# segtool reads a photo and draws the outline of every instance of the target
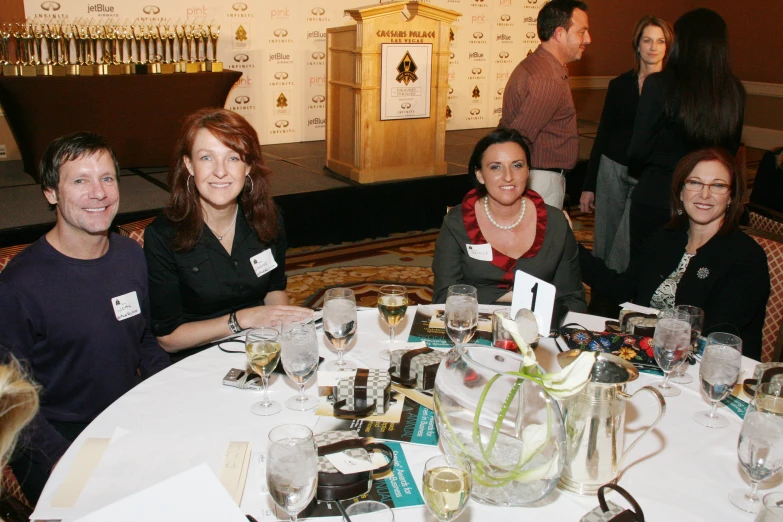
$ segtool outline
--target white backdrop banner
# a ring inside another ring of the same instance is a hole
[[[209,0],[109,0],[105,3],[80,0],[25,0],[26,17],[67,18],[95,24],[129,24],[133,22],[157,25],[165,20],[209,23],[214,21],[221,26],[217,58],[223,61],[225,68],[239,70],[244,74],[228,96],[225,107],[241,114],[251,122],[258,132],[262,144],[323,140],[325,135],[326,53],[326,28],[353,23],[344,13],[345,9],[371,4],[371,0],[360,0],[354,3],[344,0],[253,0],[219,3]],[[499,121],[505,84],[513,68],[538,45],[536,22],[538,12],[546,0],[422,0],[463,14],[452,26],[447,121],[447,130],[492,127]]]

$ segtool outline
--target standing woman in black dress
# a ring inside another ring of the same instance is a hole
[[[727,25],[720,15],[710,9],[700,8],[684,14],[674,23],[675,43],[663,71],[646,79],[640,99],[630,146],[628,152],[631,172],[640,171],[639,181],[633,192],[630,214],[631,258],[638,256],[643,245],[653,233],[670,220],[670,206],[669,195],[674,168],[681,158],[694,150],[706,147],[721,147],[735,155],[740,145],[744,111],[745,91],[740,81],[733,73],[729,64]]]
[[[629,215],[631,203],[630,197],[637,180],[629,175],[627,150],[630,143],[641,90],[646,78],[650,75],[661,71],[673,43],[674,33],[669,23],[655,16],[645,15],[636,24],[631,42],[635,58],[635,67],[610,81],[599,125],[591,154],[580,201],[580,209],[584,212],[595,210],[595,234],[592,255],[604,260],[609,268],[622,272],[627,268],[630,255]]]

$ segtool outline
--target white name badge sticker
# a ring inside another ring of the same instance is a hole
[[[515,317],[518,310],[525,308],[531,310],[536,319],[540,335],[549,336],[556,291],[556,286],[517,269],[512,296],[511,317]]]
[[[116,297],[111,298],[111,302],[114,309],[115,315],[118,321],[121,321],[140,314],[141,310],[136,291],[132,291],[132,292]]]
[[[466,244],[467,252],[470,257],[477,260],[491,262],[493,259],[492,249],[491,244]]]
[[[278,265],[272,254],[271,249],[268,249],[250,258],[250,261],[257,277],[260,277],[276,268]]]

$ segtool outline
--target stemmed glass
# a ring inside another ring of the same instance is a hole
[[[274,427],[269,434],[269,445],[267,451],[267,462],[266,475],[268,488],[274,502],[289,515],[291,522],[296,522],[298,514],[311,502],[315,495],[317,482],[317,450],[312,431],[307,426],[292,424]]]
[[[463,511],[471,494],[472,481],[470,463],[456,456],[439,455],[426,461],[423,477],[423,494],[426,505],[432,515],[442,522],[449,522],[457,518]]]
[[[408,303],[407,290],[404,286],[396,285],[386,285],[379,288],[378,309],[381,317],[390,329],[390,343],[394,343],[396,326],[401,322],[404,317],[407,310]],[[384,349],[379,352],[379,356],[383,359],[390,359],[391,349]]]
[[[749,407],[755,411],[760,411],[776,415],[783,416],[783,384],[776,382],[769,382],[757,385],[754,397]]]
[[[759,512],[762,503],[757,493],[758,483],[775,475],[783,466],[783,417],[766,412],[749,410],[744,419],[738,442],[738,454],[741,468],[751,481],[751,488],[749,492],[744,489],[737,489],[730,492],[729,498],[734,505],[743,510],[752,513]]]
[[[357,327],[357,316],[355,294],[351,289],[343,288],[335,288],[327,290],[324,298],[323,317],[324,331],[326,336],[337,352],[337,359],[326,364],[326,370],[354,369],[356,365],[343,359],[343,351],[355,334]]]
[[[286,400],[284,404],[287,408],[298,411],[305,411],[315,408],[318,404],[318,399],[304,394],[304,387],[306,383],[316,372],[319,360],[318,349],[315,327],[313,321],[310,319],[305,321],[291,321],[284,323],[281,341],[282,347],[282,360],[285,372],[299,387],[299,394]]]
[[[666,397],[678,396],[681,392],[677,387],[672,387],[669,382],[670,373],[680,364],[690,349],[690,326],[688,313],[680,310],[670,309],[663,311],[659,314],[655,329],[653,340],[654,355],[656,361],[664,373],[664,380],[656,384],[661,394]]]
[[[248,361],[254,371],[261,376],[263,391],[263,399],[251,405],[251,412],[257,415],[266,416],[278,413],[282,409],[280,403],[270,400],[268,396],[268,382],[269,376],[277,366],[280,358],[280,351],[279,334],[277,329],[266,327],[249,330],[246,334],[245,347]]]
[[[697,340],[703,329],[704,319],[704,311],[696,306],[686,305],[679,305],[674,308],[680,310],[684,310],[689,316],[689,320],[691,327],[691,350],[695,352]],[[679,384],[688,384],[693,382],[693,377],[685,372],[688,365],[687,363],[688,357],[686,357],[681,365],[673,371],[670,377],[670,381]]]
[[[740,338],[731,334],[717,332],[708,336],[699,372],[702,390],[711,402],[711,410],[698,412],[693,417],[697,423],[710,428],[722,428],[728,426],[729,422],[725,417],[716,413],[717,403],[727,397],[732,391],[738,380],[741,366],[741,354],[742,342]]]
[[[478,312],[477,289],[472,286],[459,284],[450,286],[448,290],[445,306],[445,325],[446,333],[453,343],[458,344],[468,343],[476,332],[478,321]]]

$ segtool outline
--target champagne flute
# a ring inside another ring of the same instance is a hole
[[[698,412],[693,417],[697,423],[710,428],[722,428],[728,426],[729,422],[725,417],[716,413],[717,403],[727,397],[732,391],[738,380],[741,366],[741,354],[742,340],[736,336],[726,333],[713,333],[708,336],[699,372],[702,390],[711,402],[711,410]]]
[[[319,399],[304,394],[304,387],[306,383],[316,372],[319,360],[318,347],[314,323],[311,319],[304,321],[295,320],[284,323],[281,341],[282,347],[281,355],[285,373],[299,386],[299,394],[289,398],[284,403],[287,408],[298,411],[305,411],[317,407]]]
[[[396,285],[387,285],[381,287],[379,291],[378,304],[378,309],[381,317],[390,329],[390,343],[394,343],[395,337],[395,328],[403,319],[407,310],[408,301],[407,290],[404,286]],[[386,360],[390,359],[391,349],[385,349],[379,352],[379,357]]]
[[[269,434],[269,445],[267,451],[266,475],[268,489],[275,504],[289,515],[291,522],[296,522],[298,514],[311,502],[315,495],[317,482],[317,450],[312,431],[307,426],[292,424],[274,427]]]
[[[679,305],[674,308],[680,310],[684,310],[689,316],[689,321],[691,325],[691,349],[694,353],[697,350],[696,345],[698,339],[703,329],[704,319],[704,311],[696,306],[686,305]],[[688,365],[688,357],[686,357],[681,365],[673,371],[670,377],[670,381],[679,384],[688,384],[693,382],[693,377],[685,372]]]
[[[461,285],[453,285],[449,287],[445,306],[445,325],[446,333],[453,343],[458,344],[468,343],[476,332],[478,321],[478,312],[477,289],[472,286],[459,284]]]
[[[661,312],[656,323],[653,341],[654,355],[656,361],[664,373],[664,380],[656,384],[663,397],[672,397],[681,394],[679,389],[670,385],[669,380],[670,373],[681,364],[683,359],[687,354],[690,348],[690,326],[688,313],[680,310],[669,309]]]
[[[357,317],[355,295],[351,289],[343,288],[334,288],[327,290],[324,298],[323,321],[325,335],[337,352],[337,359],[326,364],[326,370],[354,369],[356,365],[343,359],[343,351],[355,334],[357,327]]]
[[[263,399],[251,405],[251,412],[257,415],[266,416],[278,413],[282,409],[280,403],[270,400],[268,396],[268,382],[269,376],[277,366],[280,358],[280,351],[279,334],[276,329],[267,327],[247,330],[245,346],[248,361],[253,370],[262,377]]]
[[[440,455],[432,458],[426,462],[422,482],[425,503],[431,514],[442,522],[449,522],[457,518],[463,512],[471,493],[472,482],[470,465],[467,461],[455,456]]]
[[[751,488],[749,492],[745,489],[737,489],[730,492],[729,499],[734,505],[743,510],[754,514],[760,510],[761,501],[757,493],[758,483],[775,475],[783,466],[783,417],[760,411],[749,411],[745,416],[738,442],[738,456],[742,470],[747,475],[751,482]]]

